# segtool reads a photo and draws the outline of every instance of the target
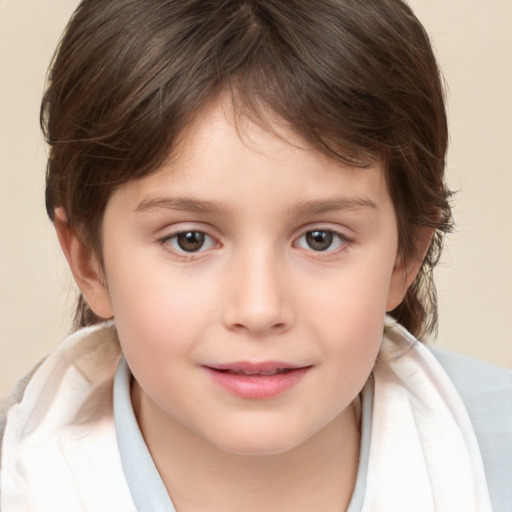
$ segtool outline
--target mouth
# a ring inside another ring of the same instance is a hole
[[[251,376],[271,376],[284,374],[289,372],[294,371],[294,369],[288,368],[280,368],[270,371],[262,371],[240,370],[215,370],[223,373],[227,373],[232,375]]]
[[[310,366],[299,366],[287,363],[275,361],[265,361],[257,363],[249,362],[237,362],[207,366],[212,370],[233,375],[256,376],[268,376],[279,375],[305,368]]]
[[[232,394],[242,398],[262,399],[275,397],[282,394],[299,383],[313,366],[298,366],[280,362],[270,361],[261,363],[239,362],[217,365],[209,365],[204,367],[210,374],[214,382]]]

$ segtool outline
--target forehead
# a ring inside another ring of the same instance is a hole
[[[378,176],[379,186],[384,174],[384,162],[376,157],[372,158],[366,156],[364,161],[349,155],[347,161],[354,159],[357,163],[352,165],[327,154],[327,149],[321,151],[306,140],[293,128],[282,119],[270,111],[257,112],[256,116],[236,111],[231,100],[224,95],[207,106],[182,133],[165,163],[155,174],[171,172],[177,175],[184,173],[189,175],[200,168],[206,167],[214,175],[227,168],[236,169],[243,175],[247,175],[253,163],[260,165],[271,165],[277,179],[281,167],[296,167],[297,173],[305,167],[320,175],[336,170],[348,177],[352,176],[363,181],[365,177]],[[194,172],[198,181],[203,181],[207,173]]]
[[[126,184],[123,193],[138,210],[164,197],[202,199],[222,203],[232,209],[241,209],[246,206],[270,208],[270,202],[281,207],[296,209],[298,204],[318,200],[335,202],[349,197],[352,205],[369,205],[389,201],[382,162],[375,160],[364,168],[349,165],[330,157],[314,148],[281,120],[269,114],[264,123],[256,122],[248,116],[238,115],[230,102],[221,100],[209,105],[184,131],[166,160],[153,174]]]

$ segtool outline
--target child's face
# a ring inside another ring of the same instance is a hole
[[[102,235],[105,277],[105,298],[115,317],[121,345],[141,392],[142,409],[148,422],[153,417],[193,432],[201,439],[232,453],[279,453],[297,446],[337,422],[341,425],[353,418],[350,406],[370,374],[380,346],[385,313],[399,303],[405,293],[404,270],[397,263],[397,223],[380,164],[366,169],[350,168],[325,157],[285,130],[288,143],[248,122],[235,126],[228,108],[218,106],[202,116],[189,135],[183,150],[156,173],[123,186],[112,195],[105,212]]]

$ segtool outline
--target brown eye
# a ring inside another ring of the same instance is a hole
[[[189,232],[180,233],[176,235],[176,243],[180,249],[186,252],[194,252],[198,251],[202,249],[204,245],[206,237],[204,233],[197,231],[191,231]]]
[[[295,246],[302,249],[317,252],[333,253],[338,250],[346,246],[350,245],[351,241],[344,234],[328,229],[315,229],[304,232],[294,243]]]
[[[213,237],[204,231],[196,230],[191,230],[187,231],[178,231],[160,240],[160,243],[170,251],[178,256],[182,256],[202,253],[211,249],[219,247],[219,245]]]
[[[330,248],[332,244],[334,239],[334,235],[332,231],[320,230],[306,232],[306,236],[305,234],[307,246],[315,251],[325,251]]]

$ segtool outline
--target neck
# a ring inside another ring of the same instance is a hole
[[[283,453],[272,455],[240,455],[227,452],[216,447],[157,408],[135,383],[132,395],[134,407],[141,431],[164,483],[175,506],[181,512],[203,512],[217,510],[228,512],[243,510],[249,512],[294,510],[296,512],[316,510],[321,503],[323,512],[339,512],[346,509],[350,500],[356,477],[359,453],[360,422],[359,399],[313,436],[300,445]]]

